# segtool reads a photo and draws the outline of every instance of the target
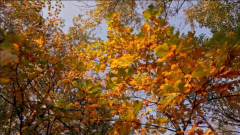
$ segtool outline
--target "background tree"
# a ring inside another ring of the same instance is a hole
[[[196,21],[199,23],[200,27],[206,27],[210,29],[213,33],[217,32],[221,32],[225,33],[234,31],[235,33],[237,29],[237,28],[240,24],[239,25],[240,19],[239,21],[240,15],[239,8],[240,4],[239,1],[232,0],[232,1],[225,0],[217,1],[211,0],[207,1],[205,0],[201,0],[195,5],[187,9],[186,9],[185,13],[187,16],[187,22],[191,23],[192,26],[195,26],[194,21]]]
[[[239,126],[239,53],[240,49],[239,44],[240,34],[239,29],[229,30],[229,32],[221,32],[221,28],[208,39],[203,36],[196,37],[193,31],[183,35],[168,24],[167,17],[177,15],[185,1],[178,1],[176,11],[171,7],[172,1],[161,2],[157,1],[151,1],[149,7],[147,2],[139,3],[135,1],[97,1],[97,7],[89,12],[89,17],[84,19],[80,16],[73,18],[74,27],[70,28],[69,33],[63,33],[61,29],[62,20],[56,16],[60,13],[61,3],[57,1],[54,7],[50,1],[46,4],[38,1],[15,1],[4,3],[4,9],[1,13],[1,26],[3,30],[1,37],[1,55],[0,80],[0,103],[1,107],[0,116],[1,134],[124,134],[162,134],[168,132],[173,132],[177,134],[219,134],[215,123],[226,126]],[[108,27],[108,35],[106,41],[94,38],[92,34],[94,29],[103,21],[107,21]],[[39,11],[45,6],[49,7],[49,17],[44,20]],[[219,18],[213,14],[217,9],[208,9],[214,20]],[[237,128],[230,131],[224,130],[220,132],[238,133]],[[138,7],[145,9],[142,13],[138,13]],[[194,20],[189,15],[187,19]],[[30,7],[29,12],[25,10]]]
[[[101,96],[101,92],[95,88],[99,85],[94,78],[90,78],[88,71],[93,64],[89,64],[89,59],[86,52],[80,52],[71,46],[71,35],[65,35],[57,26],[62,23],[61,19],[57,19],[57,14],[62,3],[55,5],[55,13],[49,12],[49,16],[53,16],[41,22],[35,20],[43,19],[39,13],[45,4],[37,1],[17,1],[13,2],[8,2],[4,3],[2,15],[2,26],[6,33],[4,42],[1,45],[1,58],[4,51],[15,56],[16,61],[14,64],[12,58],[7,61],[1,61],[1,111],[1,127],[1,134],[29,134],[52,134],[67,133],[76,134],[97,133],[101,132],[105,133],[110,130],[108,121],[100,121],[99,117],[109,117],[107,108],[103,109],[100,105],[94,105]],[[31,13],[24,8],[32,7]],[[80,84],[76,83],[73,78],[78,78]],[[16,12],[16,16],[10,16],[10,10],[11,14]],[[52,9],[51,3],[48,1],[48,6]],[[8,25],[8,21],[11,22],[11,26]],[[84,61],[88,61],[86,66]]]

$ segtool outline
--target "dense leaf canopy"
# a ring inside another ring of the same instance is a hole
[[[26,1],[0,1],[0,118],[0,134],[17,134],[21,135],[36,134],[57,135],[57,134],[92,135],[160,134],[177,134],[181,135],[188,134],[238,134],[240,123],[240,88],[239,84],[240,68],[240,49],[239,2],[217,1],[200,1],[195,4],[188,1],[128,1],[124,0],[102,1],[95,1],[96,6],[89,9],[84,17],[80,15],[73,18],[73,25],[66,34],[60,29],[65,25],[59,15],[63,4],[59,1]],[[186,23],[190,23],[193,29],[197,22],[202,26],[209,28],[213,32],[212,37],[196,36],[194,29],[186,34],[182,34],[169,24],[168,19],[183,11],[184,4],[190,5],[184,9],[186,17]],[[107,39],[95,38],[96,30],[101,23],[107,23]],[[44,18],[41,13],[44,6],[49,9],[48,17]]]

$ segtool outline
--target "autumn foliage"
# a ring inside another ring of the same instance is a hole
[[[167,19],[162,16],[163,9],[149,5],[139,17],[143,19],[139,22],[126,23],[123,12],[106,11],[107,16],[97,16],[105,5],[101,3],[112,4],[98,0],[99,7],[89,12],[89,17],[84,19],[80,16],[75,18],[75,26],[70,29],[69,33],[64,33],[61,29],[63,22],[58,16],[62,5],[59,0],[54,7],[51,2],[27,1],[11,1],[2,3],[4,10],[0,13],[2,21],[0,35],[1,60],[0,71],[0,134],[18,134],[22,135],[35,134],[45,134],[49,135],[62,134],[92,134],[101,135],[108,134],[112,135],[141,134],[157,134],[172,133],[181,135],[186,134],[196,134],[201,135],[216,134],[220,133],[216,125],[221,124],[237,128],[240,123],[240,97],[239,83],[240,67],[240,28],[225,33],[221,32],[215,32],[212,37],[207,39],[201,36],[196,36],[194,32],[180,35],[176,29],[168,23]],[[106,21],[108,34],[106,40],[94,38],[89,33],[90,29],[97,26],[102,21]],[[40,12],[45,5],[55,12],[49,12],[49,18],[45,19],[41,16]],[[132,10],[128,14],[134,14],[133,9],[136,5],[128,3]],[[33,8],[26,11],[29,6]]]

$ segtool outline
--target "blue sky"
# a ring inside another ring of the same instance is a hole
[[[63,31],[67,33],[69,27],[73,26],[72,20],[74,16],[77,16],[84,13],[83,11],[87,9],[88,8],[80,7],[79,6],[83,5],[83,4],[77,1],[62,1],[63,5],[64,3],[64,8],[62,8],[62,10],[59,16],[65,20],[65,26],[63,29]],[[175,28],[180,30],[180,33],[186,33],[191,30],[190,25],[185,25],[184,15],[182,11],[180,11],[177,17],[172,17],[169,21],[170,24],[174,26],[175,26]],[[102,29],[96,36],[101,38],[105,40],[107,36],[107,32],[106,27],[107,29],[107,24],[102,24],[101,27]],[[211,36],[211,33],[209,29],[205,28],[201,28],[197,27],[196,29],[195,27],[196,35],[199,35],[203,33],[207,35],[207,36]],[[81,1],[89,5],[94,5],[94,1]],[[43,12],[44,17],[47,17],[47,14],[48,12],[46,8]],[[197,22],[196,25],[198,26]]]

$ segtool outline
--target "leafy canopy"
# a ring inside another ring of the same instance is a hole
[[[175,30],[162,15],[167,11],[150,4],[142,14],[135,14],[136,1],[126,2],[128,6],[123,9],[119,8],[110,10],[100,14],[101,5],[110,3],[102,1],[97,1],[100,5],[90,12],[89,18],[74,17],[74,26],[70,28],[69,33],[63,33],[60,28],[64,24],[58,16],[62,5],[60,1],[56,1],[56,5],[52,6],[50,1],[45,2],[35,1],[12,1],[4,3],[5,9],[1,12],[3,21],[0,31],[0,51],[1,55],[0,76],[0,134],[76,134],[111,134],[122,135],[134,133],[139,134],[162,134],[166,133],[185,134],[216,134],[220,132],[213,123],[226,124],[223,126],[230,126],[239,125],[239,116],[240,112],[239,99],[240,93],[239,89],[240,59],[240,28],[232,27],[234,30],[213,33],[212,37],[207,40],[203,37],[197,37],[193,31],[185,35],[179,35],[180,32]],[[94,29],[102,20],[106,20],[108,25],[107,31],[108,33],[106,41],[92,37]],[[46,20],[39,14],[44,5],[49,7],[49,16]],[[138,15],[132,21],[136,23],[139,18],[143,18],[139,24],[128,23],[129,18],[126,14]],[[217,9],[210,7],[206,10],[215,19]],[[25,9],[33,5],[31,12]],[[125,9],[129,12],[121,12]],[[8,15],[11,11],[14,15]]]

